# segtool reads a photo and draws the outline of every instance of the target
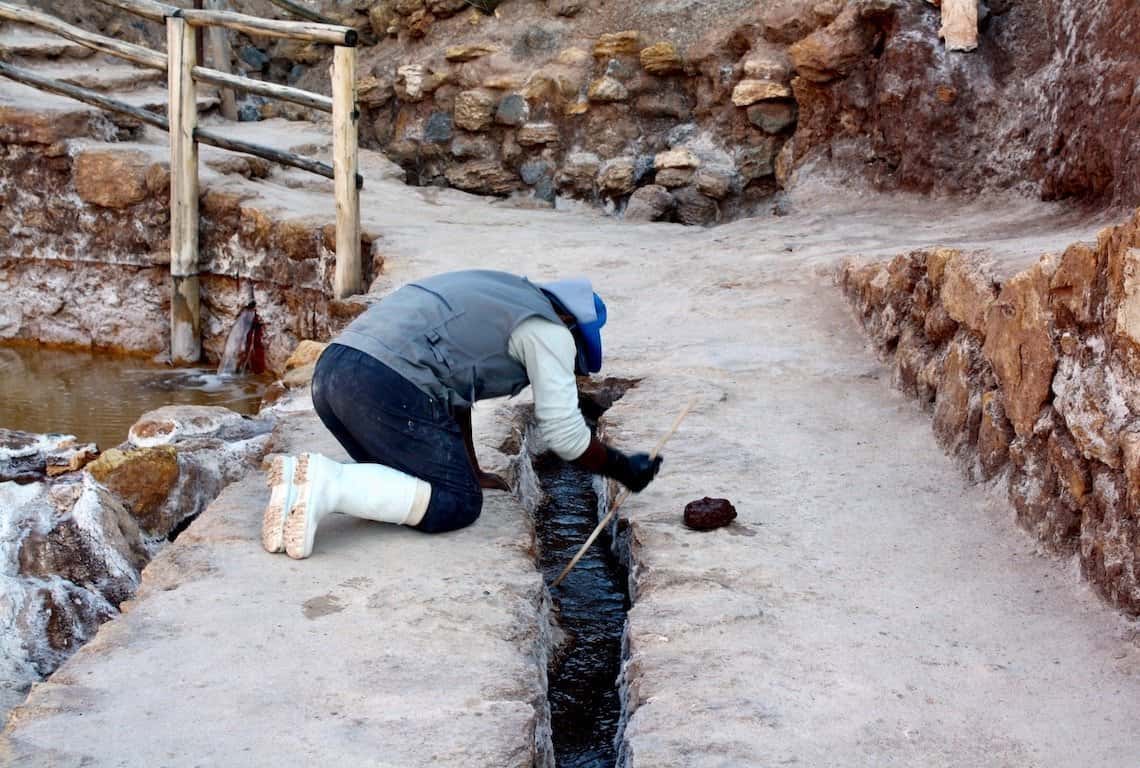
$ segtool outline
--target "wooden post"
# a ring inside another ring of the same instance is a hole
[[[947,50],[952,51],[974,51],[978,46],[978,0],[942,0],[942,25],[939,35],[944,38]]]
[[[333,113],[333,159],[336,208],[336,259],[333,292],[335,298],[342,299],[360,292],[362,284],[360,242],[360,205],[357,181],[358,153],[358,124],[359,114],[356,102],[356,48],[337,46],[334,50],[332,69]]]
[[[169,16],[166,21],[168,36],[168,113],[170,126],[171,170],[171,256],[170,267],[172,279],[171,308],[171,359],[174,364],[196,363],[201,356],[198,260],[198,204],[199,200],[198,153],[194,137],[197,120],[197,105],[192,70],[196,63],[196,32],[184,19]]]
[[[228,31],[221,27],[212,26],[207,28],[208,58],[212,68],[224,74],[231,74],[231,50]],[[237,121],[238,116],[235,91],[231,88],[222,88],[220,92],[221,98],[221,114],[226,120]],[[205,5],[208,10],[224,10],[224,0],[206,0]]]

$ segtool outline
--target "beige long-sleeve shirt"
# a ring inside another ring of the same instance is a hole
[[[576,348],[572,334],[564,325],[539,317],[532,317],[521,323],[509,337],[508,355],[525,367],[533,392],[536,419],[541,433],[551,450],[561,458],[568,461],[579,458],[589,446],[591,435],[579,407],[575,370]]]

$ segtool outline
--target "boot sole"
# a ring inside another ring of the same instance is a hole
[[[270,553],[280,553],[284,551],[284,529],[287,517],[294,499],[293,487],[295,474],[295,461],[292,457],[278,456],[272,460],[267,476],[267,483],[272,489],[269,501],[263,513],[261,536],[263,548]]]
[[[285,553],[293,559],[305,559],[311,554],[313,537],[309,535],[309,525],[308,504],[311,490],[308,482],[309,454],[303,454],[298,458],[294,473],[295,497],[284,524],[283,534]]]

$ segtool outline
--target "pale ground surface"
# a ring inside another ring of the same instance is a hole
[[[627,226],[594,213],[526,211],[445,190],[413,190],[383,179],[392,169],[376,156],[365,156],[364,227],[378,234],[388,265],[379,290],[431,272],[473,266],[509,269],[539,279],[584,272],[593,277],[610,306],[608,374],[645,378],[610,412],[611,434],[627,449],[648,449],[691,395],[700,404],[669,447],[661,480],[628,505],[636,600],[628,629],[631,657],[623,674],[634,712],[624,736],[623,760],[635,766],[1010,766],[1135,768],[1140,745],[1140,649],[1135,628],[1083,589],[1072,565],[1037,555],[1004,503],[969,485],[934,443],[927,416],[893,390],[831,283],[832,268],[842,257],[886,255],[935,244],[992,249],[1005,270],[1092,234],[1100,224],[1047,207],[1004,199],[961,204],[803,189],[787,217],[746,220],[705,232],[666,224]],[[542,686],[541,584],[530,559],[530,528],[520,507],[497,493],[474,528],[439,538],[338,520],[323,533],[314,558],[300,564],[261,552],[256,530],[266,494],[257,476],[229,489],[199,523],[156,560],[130,613],[108,625],[18,712],[8,727],[10,761],[23,765],[527,765]],[[262,195],[251,202],[281,215],[332,218],[330,184],[288,171],[254,185],[231,176],[207,180]],[[706,535],[678,525],[684,502],[705,495],[728,496],[741,512],[737,527]],[[282,147],[321,141],[311,127],[274,121],[239,128]],[[331,450],[311,415],[301,414],[283,431],[282,448]]]

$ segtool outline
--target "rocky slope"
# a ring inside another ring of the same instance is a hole
[[[559,195],[589,199],[633,217],[709,224],[767,204],[798,168],[828,166],[843,177],[866,176],[880,187],[943,193],[1015,188],[1036,196],[1128,205],[1140,201],[1140,185],[1130,173],[1140,120],[1131,95],[1140,60],[1130,44],[1140,24],[1140,9],[1119,0],[990,0],[980,6],[980,46],[971,53],[950,53],[939,37],[939,9],[926,0],[777,0],[615,4],[597,0],[376,0],[352,4],[317,3],[325,13],[361,29],[366,43],[361,58],[362,141],[398,161],[413,184],[440,184],[494,196],[521,192],[549,202]],[[327,90],[327,52],[313,46],[237,36],[233,66],[247,74]],[[249,119],[283,114],[280,106],[248,100],[243,115]],[[269,16],[279,13],[268,3],[252,0],[240,9]]]

